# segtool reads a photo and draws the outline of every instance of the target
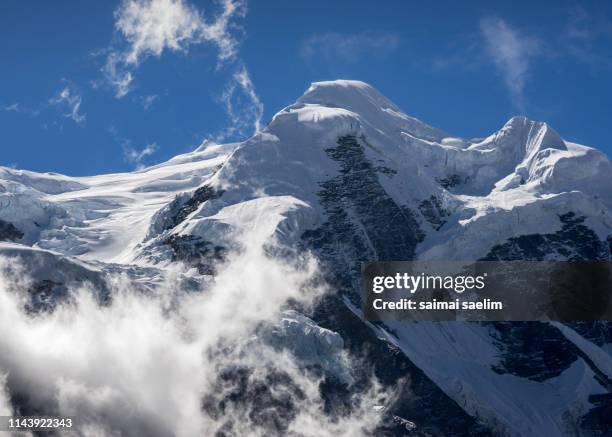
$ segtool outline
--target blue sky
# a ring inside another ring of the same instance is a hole
[[[124,171],[161,161],[194,148],[206,138],[226,141],[243,139],[271,119],[273,114],[294,101],[314,81],[340,78],[364,80],[376,87],[409,114],[457,136],[474,137],[490,134],[516,113],[549,122],[564,138],[612,152],[609,128],[612,112],[612,2],[514,2],[318,1],[261,1],[129,0],[110,2],[5,0],[0,7],[0,151],[0,165],[77,175]]]

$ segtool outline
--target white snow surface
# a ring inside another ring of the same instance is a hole
[[[316,365],[340,379],[348,383],[352,382],[352,378],[346,369],[350,367],[345,362],[348,358],[343,350],[344,343],[342,338],[339,334],[319,326],[310,319],[293,310],[288,310],[283,312],[280,320],[271,326],[261,328],[257,336],[266,343],[274,347],[287,350],[297,358],[302,365],[309,366]]]
[[[210,144],[206,149],[178,156],[165,163],[134,172],[85,177],[70,177],[51,174],[39,174],[2,168],[0,174],[0,219],[10,222],[26,234],[24,242],[38,248],[48,249],[87,260],[122,263],[130,263],[134,256],[134,249],[144,238],[153,214],[171,201],[179,193],[196,189],[221,165],[235,145],[222,145]]]
[[[596,380],[593,372],[582,359],[576,360],[558,376],[542,382],[538,382],[508,374],[498,374],[490,367],[498,362],[497,351],[487,327],[474,323],[448,322],[419,322],[413,323],[387,322],[395,335],[391,335],[383,329],[376,328],[384,338],[396,345],[448,395],[469,413],[479,418],[502,434],[508,432],[512,435],[523,436],[564,435],[568,434],[567,415],[577,418],[590,410],[589,395],[607,392]],[[606,366],[612,363],[608,356]],[[577,339],[587,342],[577,334]]]

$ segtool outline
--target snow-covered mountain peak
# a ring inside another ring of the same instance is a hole
[[[497,132],[493,136],[493,141],[488,141],[491,137],[484,141],[473,145],[471,149],[485,149],[493,145],[494,147],[508,149],[524,159],[528,158],[539,151],[547,149],[567,150],[566,144],[559,134],[546,123],[537,121],[531,120],[524,116],[514,116]]]
[[[439,129],[434,128],[419,120],[404,113],[392,102],[375,88],[364,82],[351,80],[336,80],[334,81],[314,82],[298,100],[275,116],[276,124],[273,121],[273,127],[279,122],[278,117],[288,113],[300,112],[299,121],[313,121],[328,120],[335,117],[342,119],[353,118],[348,124],[349,129],[365,130],[384,132],[386,136],[397,135],[402,132],[416,138],[439,142],[448,135]]]
[[[298,103],[313,104],[319,104],[323,106],[340,107],[358,112],[366,106],[371,105],[378,107],[391,109],[397,112],[400,112],[399,108],[377,90],[365,82],[352,80],[335,80],[331,81],[314,82],[297,101]]]
[[[486,173],[495,173],[496,180],[512,172],[517,166],[534,158],[538,152],[548,149],[567,151],[567,147],[563,139],[546,123],[531,120],[523,116],[514,116],[500,130],[481,140],[468,140],[450,135],[406,114],[388,98],[367,83],[350,80],[314,82],[296,102],[276,114],[266,131],[282,141],[294,144],[307,143],[327,144],[342,135],[366,136],[371,145],[388,157],[399,158],[408,151],[417,159],[427,161],[431,159],[448,163],[447,154],[452,154],[461,168],[463,160],[474,170],[486,166]],[[435,163],[422,162],[434,167]]]
[[[226,245],[226,236],[253,226],[262,235],[281,234],[291,245],[303,232],[328,220],[322,188],[360,168],[367,169],[368,180],[402,208],[408,208],[423,222],[422,227],[432,227],[436,232],[429,234],[416,250],[431,255],[480,257],[492,246],[516,234],[543,231],[532,223],[512,225],[517,209],[531,208],[540,214],[543,207],[548,218],[537,223],[558,224],[558,215],[573,211],[598,220],[592,227],[606,231],[611,225],[600,205],[612,206],[610,160],[596,149],[565,142],[548,124],[514,116],[500,130],[481,140],[468,140],[451,136],[407,115],[372,86],[360,81],[339,80],[313,83],[296,102],[277,113],[265,129],[244,142],[222,145],[207,141],[192,152],[177,156],[167,162],[131,173],[77,178],[0,168],[0,207],[0,218],[18,230],[19,242],[88,258],[117,261],[139,259],[144,248],[187,235]],[[486,239],[474,245],[447,246],[435,236],[440,233],[485,235]],[[482,232],[480,222],[491,222],[496,232]],[[434,245],[446,246],[431,252]]]

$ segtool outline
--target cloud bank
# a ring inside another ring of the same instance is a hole
[[[176,273],[170,271],[163,285],[148,293],[137,292],[126,277],[110,278],[111,302],[102,306],[94,296],[96,291],[86,286],[72,291],[71,300],[57,306],[53,312],[32,314],[24,310],[31,281],[24,273],[27,269],[16,269],[14,260],[0,260],[0,332],[11,332],[0,338],[0,389],[0,408],[6,411],[16,403],[22,413],[61,414],[78,418],[81,435],[94,436],[129,435],[166,436],[216,435],[218,431],[228,436],[253,435],[355,436],[371,434],[381,417],[372,408],[383,394],[375,384],[348,400],[349,408],[336,415],[327,411],[320,390],[321,376],[303,369],[293,355],[260,341],[258,327],[278,320],[287,302],[296,301],[308,306],[324,291],[312,281],[317,269],[316,263],[309,257],[291,265],[268,257],[260,245],[249,245],[243,251],[231,255],[212,283],[197,291],[184,291]]]

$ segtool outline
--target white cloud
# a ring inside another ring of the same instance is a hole
[[[3,107],[3,110],[9,112],[19,112],[21,109],[19,103],[14,103]]]
[[[145,96],[140,99],[144,109],[146,111],[150,110],[154,103],[159,99],[159,95],[153,94],[155,95],[149,95]]]
[[[130,86],[133,80],[133,75],[123,64],[124,62],[120,53],[111,52],[108,56],[105,64],[102,69],[103,74],[111,86],[115,91],[115,95],[117,98],[121,98],[128,94],[130,90]]]
[[[302,58],[308,61],[316,57],[320,57],[327,62],[355,62],[369,55],[382,56],[388,55],[396,49],[399,43],[399,38],[392,33],[375,31],[366,31],[361,33],[349,34],[343,34],[335,32],[331,32],[313,35],[303,42],[300,49],[300,54]]]
[[[116,48],[110,51],[102,71],[115,91],[118,98],[125,96],[129,91],[134,78],[132,72],[136,68],[149,56],[160,57],[165,51],[184,52],[193,44],[210,43],[216,46],[218,53],[218,66],[236,57],[238,41],[231,31],[233,18],[243,16],[246,12],[246,2],[242,0],[220,0],[221,12],[210,21],[199,10],[182,0],[124,0],[115,12],[115,26],[127,46],[122,50]]]
[[[202,35],[204,40],[213,42],[217,47],[219,52],[218,57],[219,63],[232,59],[237,55],[238,40],[234,37],[230,31],[233,28],[231,20],[235,17],[240,19],[246,15],[246,0],[221,0],[220,2],[223,8],[221,14],[216,17],[210,24],[207,24],[202,27]]]
[[[124,145],[124,157],[127,162],[133,165],[138,169],[142,169],[144,165],[143,162],[145,158],[154,154],[158,149],[156,143],[147,144],[144,148],[139,150],[128,146],[129,145]]]
[[[357,393],[336,417],[326,414],[320,388],[321,378],[304,370],[290,353],[272,349],[257,336],[259,325],[279,321],[281,308],[292,300],[309,306],[324,290],[313,284],[318,267],[313,259],[303,259],[296,266],[268,256],[259,236],[244,236],[244,251],[232,253],[206,289],[186,291],[181,285],[181,273],[167,269],[165,281],[155,290],[141,293],[125,278],[117,277],[108,281],[113,299],[101,306],[94,297],[99,290],[85,288],[71,290],[72,302],[57,306],[54,311],[33,315],[23,308],[28,295],[27,278],[17,269],[15,260],[0,258],[0,332],[12,333],[0,337],[0,367],[8,376],[5,384],[10,392],[47,412],[78,417],[83,435],[109,436],[114,435],[182,436],[215,435],[221,430],[225,435],[262,435],[347,436],[371,435],[380,417],[372,408],[384,394],[375,388]],[[246,379],[226,377],[242,370],[246,371]],[[285,432],[274,428],[287,421]],[[349,369],[354,360],[341,361]],[[245,394],[234,402],[239,389]],[[262,390],[268,402],[261,403]]]
[[[484,40],[486,51],[503,77],[505,84],[511,95],[514,102],[518,107],[522,107],[524,103],[524,91],[532,58],[541,51],[541,42],[537,38],[523,34],[519,30],[512,27],[502,19],[494,17],[488,17],[481,20],[480,25],[481,34]]]
[[[564,31],[543,37],[543,33],[547,29],[539,29],[537,35],[512,25],[502,18],[489,16],[481,19],[478,33],[470,33],[469,36],[453,42],[445,55],[435,58],[428,64],[436,70],[446,70],[450,68],[460,68],[467,71],[481,70],[484,66],[493,63],[502,78],[516,108],[523,111],[526,103],[525,89],[529,80],[534,61],[546,60],[550,61],[571,60],[588,67],[595,73],[603,70],[606,74],[612,67],[612,56],[610,56],[609,43],[612,38],[612,21],[604,14],[594,14],[579,5],[568,9],[568,20],[564,25]]]
[[[203,22],[197,10],[180,0],[129,0],[123,2],[115,12],[116,21],[115,26],[130,46],[124,56],[124,60],[127,64],[138,65],[144,57],[151,55],[159,57],[165,49],[176,51],[183,50],[191,43],[198,39],[200,30]]]
[[[230,80],[220,98],[229,118],[229,126],[214,138],[218,140],[226,139],[237,135],[244,136],[260,130],[263,111],[263,105],[256,91],[246,66],[238,59],[239,35],[242,29],[235,23],[235,19],[244,17],[247,9],[246,0],[217,0],[221,11],[211,18],[184,0],[123,0],[115,12],[115,26],[125,45],[121,48],[117,46],[109,50],[102,71],[108,82],[114,90],[117,98],[121,98],[129,93],[134,81],[133,71],[149,57],[160,57],[166,52],[187,52],[190,46],[198,44],[211,44],[217,49],[216,70],[228,64],[232,66],[233,72]],[[143,108],[147,111],[158,97],[154,95],[142,99]],[[137,157],[139,152],[130,148],[126,156]]]
[[[253,118],[253,124],[256,131],[261,130],[261,120],[263,113],[263,106],[255,90],[249,74],[244,66],[234,74],[234,77],[244,92],[249,98],[252,104]]]
[[[32,108],[26,107],[19,103],[16,102],[11,104],[0,106],[0,109],[6,112],[10,112],[29,115],[31,117],[36,117],[41,114],[41,110],[45,108],[46,104],[41,105],[37,108]]]
[[[45,100],[33,107],[24,106],[20,103],[16,102],[9,105],[0,106],[0,110],[17,114],[23,114],[33,118],[37,117],[43,114],[56,116],[58,112],[62,118],[66,118],[71,120],[80,125],[84,125],[86,121],[86,114],[82,113],[81,108],[83,99],[74,86],[70,81],[63,79],[64,86],[52,97]],[[46,130],[51,125],[57,126],[60,131],[62,130],[64,125],[56,119],[51,122],[44,121],[43,126]]]
[[[80,113],[80,111],[82,100],[81,96],[69,85],[66,85],[58,94],[58,95],[49,100],[49,104],[55,106],[67,109],[68,111],[63,114],[64,117],[72,119],[76,124],[84,124],[87,115]]]
[[[235,71],[231,80],[222,94],[220,100],[223,105],[230,120],[229,126],[216,136],[214,140],[221,141],[236,135],[243,136],[249,134],[253,131],[258,132],[261,128],[261,121],[263,114],[264,107],[257,94],[247,69],[243,65]]]
[[[6,387],[6,383],[7,375],[4,373],[0,373],[0,416],[13,416],[13,409],[11,404],[9,395],[8,391]]]
[[[147,144],[144,148],[140,149],[133,147],[131,140],[121,135],[115,125],[111,124],[108,129],[108,131],[116,142],[120,145],[123,151],[123,158],[128,164],[132,165],[137,169],[143,169],[145,158],[151,156],[159,149],[156,143],[154,142]]]

